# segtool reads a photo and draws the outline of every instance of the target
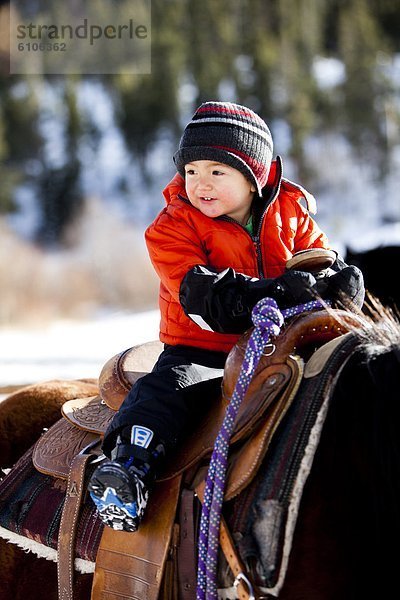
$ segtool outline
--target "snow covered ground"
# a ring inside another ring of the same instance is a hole
[[[89,321],[82,322],[74,321],[60,321],[39,329],[28,329],[4,328],[0,329],[0,388],[5,386],[32,383],[53,379],[73,379],[91,377],[97,377],[106,361],[119,352],[134,345],[148,341],[158,339],[159,315],[158,309],[149,312],[134,314],[111,314]]]

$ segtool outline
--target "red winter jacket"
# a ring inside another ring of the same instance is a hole
[[[231,266],[236,272],[259,278],[274,278],[284,273],[286,262],[295,252],[310,248],[329,248],[327,238],[300,203],[304,199],[310,209],[313,197],[299,186],[282,178],[281,163],[279,157],[272,165],[267,185],[264,189],[270,198],[257,200],[266,203],[257,233],[252,237],[242,225],[227,217],[209,218],[192,206],[187,198],[183,178],[177,173],[163,192],[167,205],[144,233],[151,261],[160,279],[160,293],[159,300],[161,313],[160,340],[165,343],[175,345],[180,344],[221,351],[228,352],[238,339],[240,335],[218,333],[202,329],[185,314],[179,302],[180,285],[186,273],[196,265],[208,265],[219,272]]]

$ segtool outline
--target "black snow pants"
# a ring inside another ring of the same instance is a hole
[[[147,427],[154,432],[154,436],[163,442],[167,451],[188,435],[198,421],[220,394],[224,365],[228,354],[180,345],[176,346],[166,345],[151,373],[145,375],[135,383],[107,429],[103,444],[103,452],[109,457],[116,444],[117,436],[126,426],[141,425]]]

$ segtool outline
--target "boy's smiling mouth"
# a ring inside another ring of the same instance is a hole
[[[207,197],[203,196],[199,198],[203,201],[204,201],[208,202],[217,199],[213,197]]]

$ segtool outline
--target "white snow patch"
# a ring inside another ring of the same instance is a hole
[[[153,310],[148,312],[128,315],[119,313],[107,315],[90,321],[82,322],[68,320],[55,322],[40,329],[22,329],[6,327],[0,329],[0,386],[33,383],[53,379],[73,379],[98,377],[102,368],[109,358],[130,347],[144,342],[158,339],[159,327],[159,310]]]

